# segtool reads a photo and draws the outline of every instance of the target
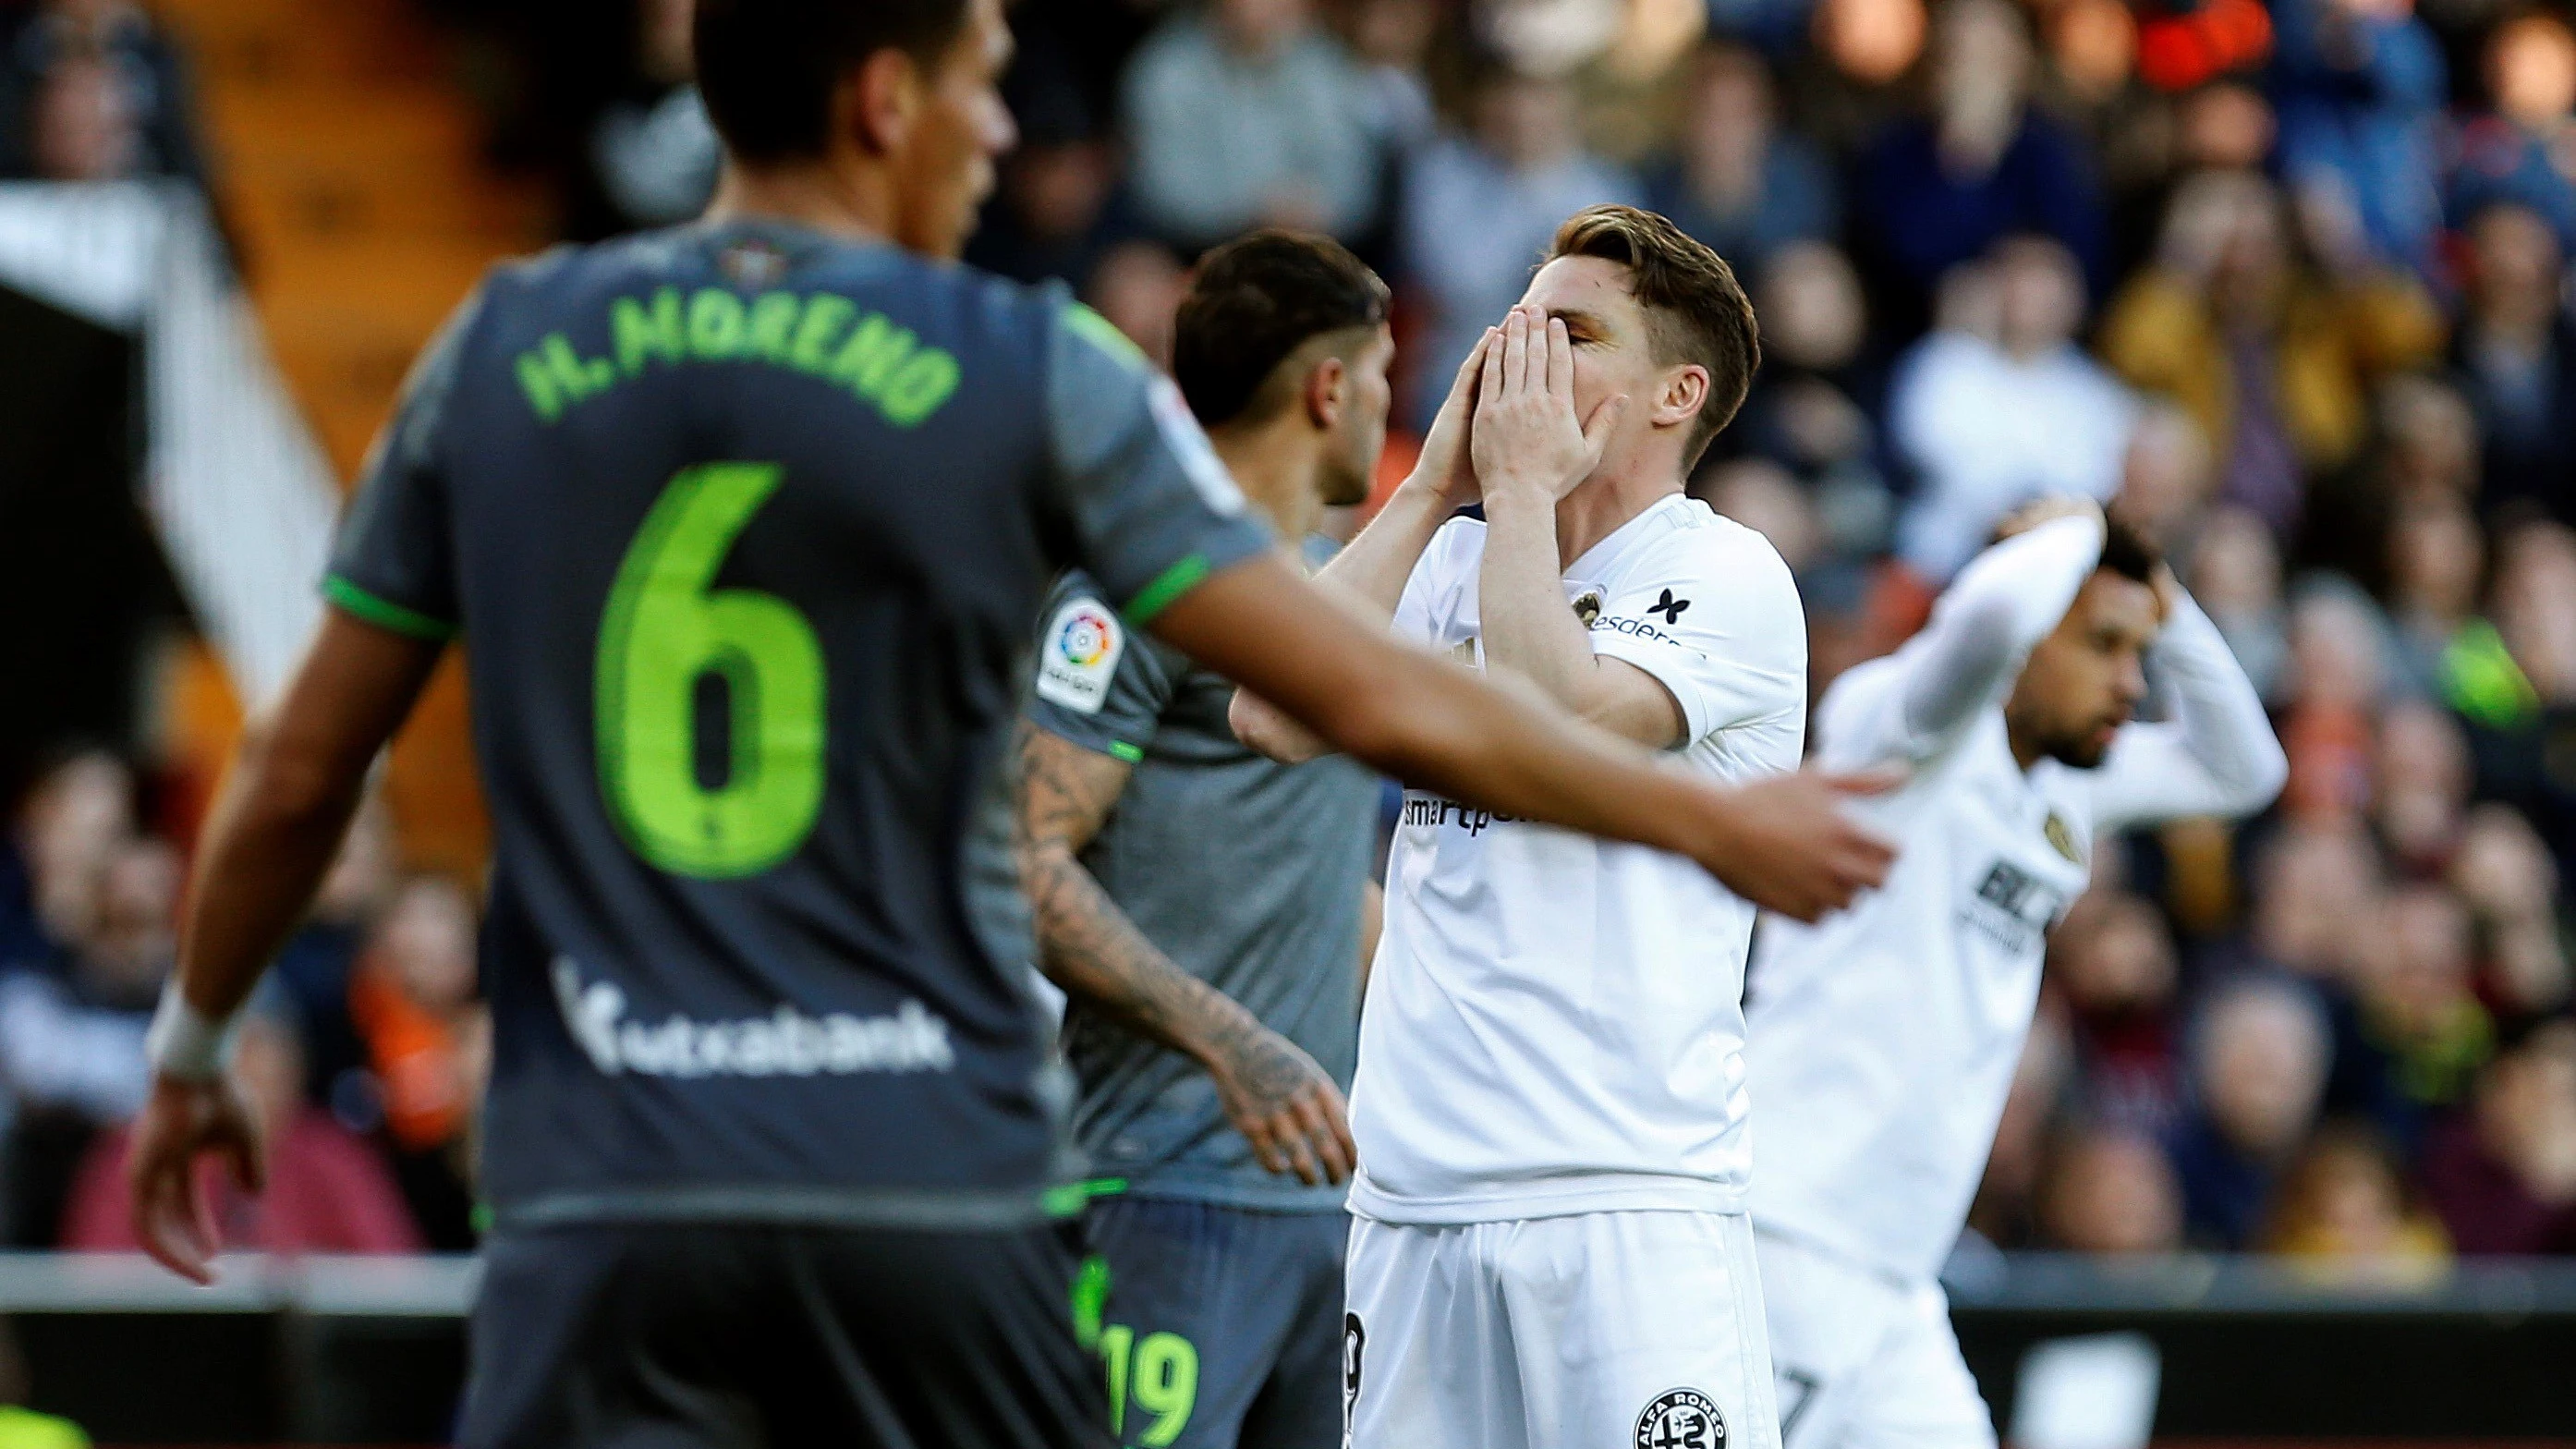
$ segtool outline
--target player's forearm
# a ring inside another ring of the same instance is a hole
[[[1508,668],[1533,682],[1554,701],[1581,716],[1592,717],[1593,691],[1600,670],[1588,634],[1565,600],[1561,578],[1554,501],[1542,495],[1498,494],[1487,499],[1487,529],[1479,579],[1479,624],[1487,666]]]
[[[209,1019],[228,1019],[246,1000],[264,969],[300,923],[360,802],[365,772],[346,772],[297,752],[290,742],[256,734],[247,744],[207,824],[184,927],[177,974],[187,1004]]]
[[[1180,967],[1145,938],[1086,868],[1061,846],[1038,846],[1023,853],[1022,880],[1032,905],[1042,971],[1071,998],[1130,1031],[1185,1054],[1212,1068],[1222,1066],[1230,1046],[1261,1027],[1247,1010]]]
[[[2072,516],[2048,521],[1990,548],[1969,563],[1940,601],[1924,632],[1903,651],[1905,718],[1908,729],[1920,741],[1941,737],[1966,722],[2007,687],[2031,649],[2058,625],[2097,563],[2104,539],[2099,517]]]
[[[2186,593],[2173,590],[2173,611],[2152,652],[2159,671],[2171,684],[2175,719],[2182,727],[2186,747],[2222,797],[2217,804],[2224,814],[2246,814],[2265,807],[2287,781],[2287,762],[2258,693],[2215,626]]]
[[[1450,501],[1428,482],[1415,476],[1399,486],[1374,518],[1315,576],[1316,581],[1338,592],[1345,600],[1356,602],[1378,623],[1391,619],[1414,569],[1437,532],[1455,510]]]

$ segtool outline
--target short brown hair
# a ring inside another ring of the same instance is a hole
[[[1386,321],[1390,295],[1384,282],[1354,255],[1330,237],[1264,229],[1226,243],[1203,257],[1176,312],[1172,374],[1199,422],[1206,427],[1265,422],[1283,406],[1291,391],[1279,385],[1282,366],[1320,338],[1369,337]]]
[[[1646,312],[1655,356],[1662,364],[1696,363],[1709,370],[1710,390],[1685,447],[1684,470],[1695,467],[1708,444],[1739,410],[1760,360],[1759,331],[1753,307],[1730,265],[1710,247],[1688,235],[1663,215],[1624,205],[1597,205],[1573,214],[1558,230],[1548,258],[1593,257],[1620,264],[1631,272],[1631,291]]]

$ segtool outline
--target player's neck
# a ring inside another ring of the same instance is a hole
[[[836,166],[831,160],[749,168],[730,160],[725,166],[716,193],[705,214],[706,221],[719,224],[753,220],[781,221],[848,240],[885,241],[897,236],[897,209],[890,179],[860,167]]]
[[[1211,444],[1251,504],[1265,516],[1280,538],[1294,546],[1313,533],[1320,521],[1323,508],[1317,474],[1321,464],[1320,449],[1299,437],[1283,436],[1277,429],[1263,428],[1246,435],[1222,431],[1211,436]]]
[[[1660,501],[1685,490],[1679,474],[1668,469],[1601,471],[1582,483],[1557,504],[1556,517],[1561,572],[1601,542]]]
[[[2036,741],[2030,740],[2018,729],[2014,727],[2008,713],[2006,723],[2008,749],[2022,772],[2027,774],[2045,754]]]

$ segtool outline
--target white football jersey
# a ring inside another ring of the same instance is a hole
[[[1853,807],[1900,848],[1886,884],[1849,910],[1810,927],[1776,917],[1764,920],[1748,1003],[1752,1089],[1761,1115],[1752,1208],[1758,1226],[1910,1280],[1932,1279],[1956,1239],[1982,1174],[2036,1003],[2048,931],[2087,884],[2094,832],[2182,814],[2250,814],[2276,794],[2286,769],[2257,697],[2207,617],[2183,595],[2148,655],[2150,671],[2169,696],[2170,721],[2124,726],[2099,769],[2081,770],[2044,758],[2025,772],[2012,755],[2001,705],[2031,646],[2054,627],[2095,567],[2103,542],[2100,522],[2079,516],[2042,525],[1984,553],[1942,600],[1931,625],[1897,654],[1857,666],[1835,682],[1817,711],[1817,765],[1835,771],[1898,763],[1911,768],[1903,787]]]
[[[1449,1224],[1628,1209],[1742,1210],[1748,1158],[1741,993],[1753,909],[1686,858],[1510,819],[1416,790],[1407,792],[1389,866],[1384,927],[1366,998],[1350,1117],[1361,1156],[1349,1203],[1356,1214],[1390,1223]],[[1563,577],[1568,603],[1588,624],[1596,653],[1635,664],[1669,687],[1687,722],[1674,767],[1735,781],[1796,768],[1803,742],[1806,652],[1803,613],[1790,571],[1763,537],[1678,494],[1656,503],[1575,561]],[[1481,665],[1477,585],[1486,526],[1456,519],[1442,528],[1413,572],[1394,620],[1399,634]]]

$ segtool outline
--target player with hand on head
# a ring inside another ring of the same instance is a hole
[[[230,1023],[311,899],[376,760],[454,637],[469,636],[476,753],[494,818],[495,860],[482,963],[495,1035],[480,1187],[492,1210],[459,1442],[471,1446],[620,1442],[1073,1445],[1103,1442],[1107,1407],[1073,1327],[1056,1109],[1023,933],[973,900],[968,881],[1010,868],[1007,771],[1029,625],[1056,573],[1082,566],[1133,624],[1265,694],[1314,731],[1372,765],[1490,807],[1678,851],[1805,914],[1837,905],[1883,873],[1887,851],[1805,778],[1734,790],[1673,778],[1565,719],[1387,639],[1325,603],[1274,549],[1168,381],[1062,289],[1020,289],[954,263],[1014,131],[997,87],[1012,47],[1000,0],[698,0],[697,81],[727,155],[716,201],[699,223],[498,267],[427,350],[341,524],[316,640],[233,770],[204,837],[177,970],[150,1037],[155,1081],[131,1154],[138,1238],[167,1266],[202,1281],[214,1250],[198,1160],[218,1153],[255,1178],[256,1132],[224,1062]]]
[[[1773,1439],[1772,1384],[1744,1198],[1746,1170],[1740,989],[1754,906],[1669,853],[1582,838],[1433,790],[1408,791],[1389,866],[1385,930],[1368,986],[1352,1120],[1360,1151],[1348,1279],[1352,1442],[1359,1449],[1545,1449],[1574,1444],[1766,1445]],[[1321,577],[1359,597],[1402,636],[1534,687],[1564,708],[1665,757],[1669,779],[1751,780],[1797,769],[1807,704],[1805,622],[1791,573],[1764,539],[1684,494],[1687,472],[1740,403],[1759,356],[1753,310],[1724,261],[1659,216],[1603,206],[1571,217],[1520,303],[1462,367],[1414,474]],[[1242,700],[1237,724],[1282,751],[1299,746],[1258,699]],[[1469,500],[1483,503],[1483,520],[1451,517]]]
[[[1857,666],[1834,683],[1816,712],[1817,758],[1828,768],[1904,767],[1906,783],[1859,810],[1904,844],[1886,887],[1822,926],[1766,920],[1751,980],[1750,1059],[1762,1126],[1753,1203],[1788,1449],[1855,1449],[1898,1444],[1992,1449],[1995,1429],[1953,1337],[1936,1275],[1964,1225],[2037,1002],[2047,933],[2086,886],[2096,834],[2183,816],[2243,816],[2262,809],[2281,788],[2287,768],[2258,696],[2216,629],[2143,540],[2086,500],[2046,500],[2023,511],[1940,597],[1927,627],[1893,655]],[[2132,723],[2152,672],[2169,701],[2168,719]]]
[[[1090,1170],[1107,1177],[1087,1223],[1106,1287],[1096,1295],[1114,1424],[1128,1440],[1181,1449],[1332,1443],[1341,1429],[1343,1183],[1354,1159],[1343,1106],[1356,1049],[1365,896],[1372,893],[1379,777],[1339,755],[1290,767],[1239,744],[1226,722],[1234,684],[1119,620],[1103,587],[1078,569],[1061,580],[1042,614],[1034,695],[1020,733],[1022,864],[1043,969],[1069,996],[1063,1045],[1081,1086],[1073,1121]],[[1392,348],[1384,283],[1330,238],[1261,231],[1203,257],[1176,314],[1173,376],[1229,472],[1282,540],[1311,540],[1325,508],[1363,500],[1385,441]]]

